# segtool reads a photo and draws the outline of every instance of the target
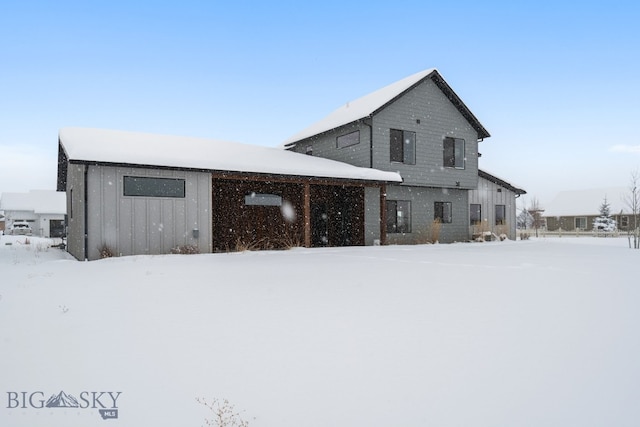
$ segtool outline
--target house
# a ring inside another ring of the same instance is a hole
[[[427,69],[344,105],[324,118],[292,136],[283,144],[286,149],[300,153],[337,160],[361,167],[396,172],[401,175],[403,181],[387,186],[385,219],[388,243],[407,244],[429,240],[434,228],[438,228],[440,242],[466,241],[471,238],[475,229],[485,220],[491,231],[505,231],[511,239],[515,239],[515,198],[525,192],[479,169],[479,143],[489,137],[489,133],[443,78],[436,69]]]
[[[64,233],[64,222],[66,211],[66,196],[64,192],[58,192],[51,190],[32,190],[26,193],[22,193],[4,192],[0,197],[0,210],[4,211],[5,229],[10,230],[14,222],[21,221],[25,221],[29,223],[34,235],[44,237],[61,237]]]
[[[305,247],[385,244],[386,235],[381,218],[384,211],[387,184],[401,182],[398,173],[354,166],[332,160],[302,155],[280,149],[205,139],[97,129],[65,128],[59,131],[58,190],[67,193],[68,229],[67,249],[75,258],[94,260],[106,255],[162,254],[189,248],[202,252],[228,251],[238,248],[275,248],[300,245]]]
[[[483,170],[478,170],[479,180],[477,189],[469,191],[469,217],[472,237],[480,236],[484,233],[489,232],[493,235],[501,236],[505,235],[512,240],[516,240],[516,199],[527,192]]]
[[[589,189],[559,192],[549,204],[545,206],[543,217],[548,231],[592,231],[594,219],[600,216],[600,208],[605,200],[610,206],[610,216],[617,221],[618,229],[624,231],[634,228],[634,218],[626,201],[629,190],[623,187],[613,187],[607,188]]]

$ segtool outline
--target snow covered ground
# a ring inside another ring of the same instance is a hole
[[[201,426],[212,414],[195,398],[228,399],[251,426],[636,426],[640,417],[640,284],[638,267],[640,252],[629,249],[626,238],[550,238],[527,241],[441,245],[311,249],[207,255],[138,256],[79,263],[41,239],[1,236],[0,243],[0,426]]]

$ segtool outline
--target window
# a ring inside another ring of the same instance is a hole
[[[628,228],[629,224],[629,217],[627,216],[622,216],[620,219],[620,224],[621,228],[626,229]]]
[[[463,169],[465,168],[465,140],[458,138],[445,137],[443,144],[443,167]]]
[[[438,220],[442,223],[452,223],[452,202],[434,202],[434,220]]]
[[[360,130],[336,137],[336,148],[343,148],[354,145],[358,144],[360,141]]]
[[[495,208],[495,225],[502,225],[506,224],[506,209],[505,205],[496,205]]]
[[[387,233],[411,233],[411,205],[410,201],[386,201],[387,213]]]
[[[481,223],[481,205],[479,204],[471,204],[470,207],[470,225],[477,225]]]
[[[311,145],[307,145],[305,149],[305,154],[308,155],[313,155],[313,146]]]
[[[278,195],[268,194],[262,194],[252,193],[245,196],[245,205],[250,206],[282,206],[282,197]]]
[[[408,164],[415,164],[415,156],[416,134],[415,132],[392,129],[390,131],[390,161]]]
[[[575,220],[575,229],[578,230],[586,230],[587,228],[587,218],[585,217],[576,217]]]
[[[145,177],[124,176],[124,196],[162,197],[181,198],[185,197],[185,179]]]

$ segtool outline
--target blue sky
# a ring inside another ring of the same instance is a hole
[[[440,2],[399,0],[392,2],[352,2],[327,0],[321,2],[121,1],[62,1],[2,2],[0,15],[0,192],[55,188],[58,129],[67,126],[95,127],[204,137],[273,146],[347,102],[421,70],[435,66],[492,135],[481,143],[481,167],[529,191],[528,198],[537,197],[543,204],[561,190],[628,185],[631,173],[640,167],[640,138],[637,125],[640,120],[640,8],[630,1],[592,2]]]

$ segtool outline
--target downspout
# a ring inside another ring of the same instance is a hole
[[[88,261],[88,171],[89,165],[85,165],[84,174],[84,234],[84,259]]]

